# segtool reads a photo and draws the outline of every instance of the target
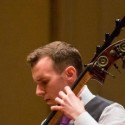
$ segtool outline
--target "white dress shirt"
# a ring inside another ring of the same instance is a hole
[[[75,121],[71,120],[69,124],[70,125],[125,125],[125,111],[124,107],[117,103],[114,103],[110,105],[105,108],[102,113],[100,117],[98,123],[87,111],[83,113],[79,116],[77,118]],[[85,106],[90,100],[91,100],[96,96],[92,94],[89,90],[87,86],[85,85],[83,90],[80,96],[84,103]]]

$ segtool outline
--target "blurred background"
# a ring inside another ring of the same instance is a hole
[[[0,3],[0,124],[9,125],[39,125],[44,118],[49,114],[49,108],[40,98],[35,95],[35,85],[32,80],[30,69],[26,62],[26,57],[31,51],[40,46],[53,41],[57,40],[66,41],[72,44],[79,49],[83,57],[83,60],[85,64],[89,63],[93,56],[97,45],[102,45],[105,37],[104,37],[107,32],[111,33],[115,26],[115,21],[117,18],[121,19],[125,14],[125,0],[94,0],[92,1],[84,0],[23,0],[1,0]],[[118,65],[121,72],[120,74],[113,66],[110,70],[111,73],[115,75],[115,79],[107,75],[104,86],[102,86],[95,81],[88,82],[88,87],[92,90],[94,94],[98,94],[109,99],[120,103],[125,106],[125,80],[124,76],[125,71],[121,67],[121,61],[118,61]],[[114,42],[125,38],[125,31],[123,30],[119,36],[114,40]]]

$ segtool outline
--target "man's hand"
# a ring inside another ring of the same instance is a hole
[[[62,91],[59,92],[59,97],[56,97],[55,100],[59,105],[51,106],[51,110],[58,110],[62,111],[65,115],[71,119],[75,120],[81,113],[85,112],[85,109],[83,103],[73,92],[69,86],[67,86],[64,88],[64,92]]]

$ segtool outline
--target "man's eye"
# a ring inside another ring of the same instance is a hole
[[[47,84],[48,82],[48,80],[44,80],[43,82],[42,80],[42,84]]]

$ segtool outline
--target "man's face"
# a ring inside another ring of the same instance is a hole
[[[45,57],[41,59],[40,60],[32,69],[32,75],[33,79],[36,84],[36,94],[37,96],[41,96],[48,105],[53,105],[57,104],[55,102],[55,97],[59,96],[58,95],[58,92],[61,90],[63,90],[64,86],[69,85],[67,84],[65,78],[66,80],[65,74],[64,72],[60,73],[55,70],[53,66],[53,62],[50,57]]]

